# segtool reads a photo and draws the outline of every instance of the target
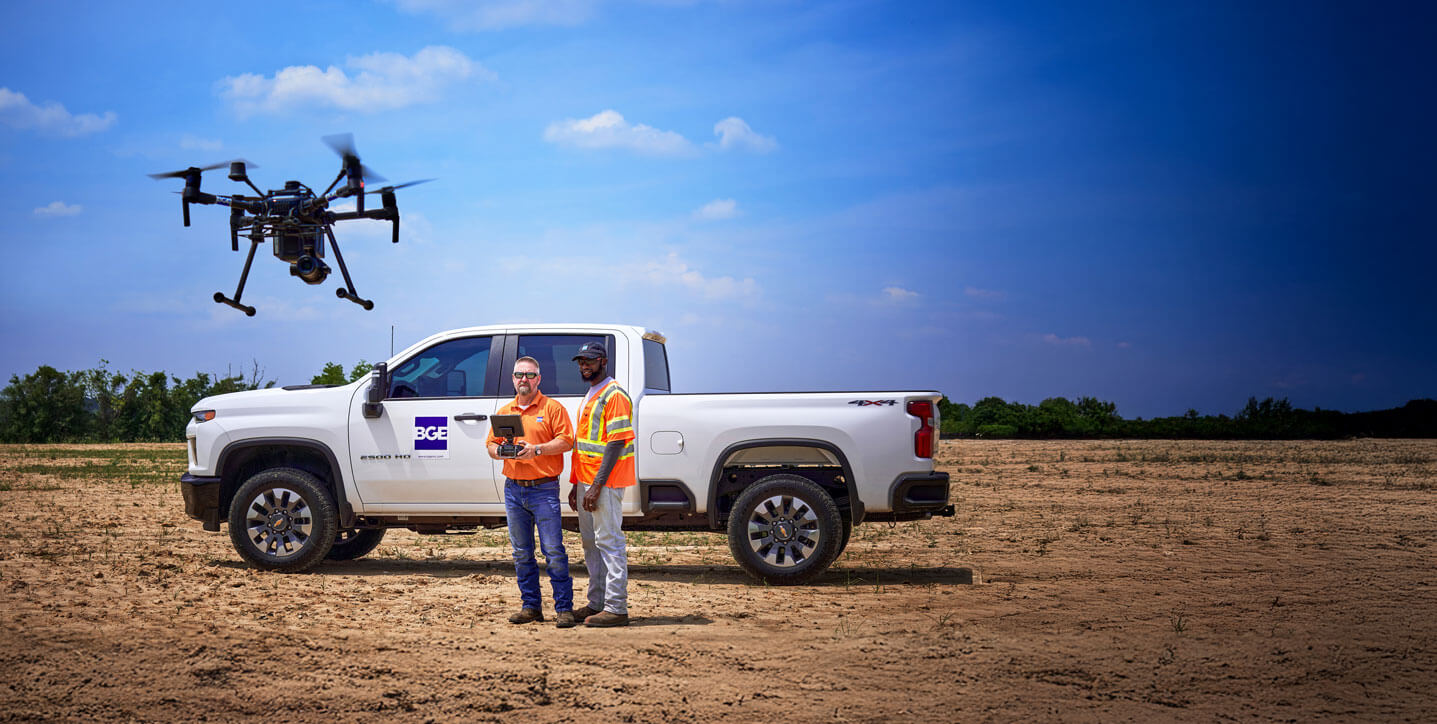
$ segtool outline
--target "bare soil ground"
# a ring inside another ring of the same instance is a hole
[[[1433,721],[1437,707],[1437,441],[1362,440],[1341,442],[942,442],[939,466],[953,475],[957,517],[916,523],[861,525],[841,560],[815,585],[776,589],[754,583],[736,568],[720,535],[630,533],[632,627],[607,630],[507,624],[518,597],[504,531],[442,537],[393,531],[374,555],[295,576],[257,572],[241,564],[226,535],[207,533],[184,515],[177,487],[185,453],[180,445],[0,447],[0,720],[563,721],[1278,721]],[[571,545],[577,587],[586,584],[579,546]]]

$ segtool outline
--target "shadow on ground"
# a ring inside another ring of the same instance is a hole
[[[513,577],[515,573],[512,560],[505,558],[493,560],[416,559],[405,560],[373,559],[325,563],[309,571],[308,575],[381,576],[407,576],[420,575],[438,578],[454,578],[477,574]],[[920,567],[845,566],[830,568],[816,579],[803,584],[808,586],[839,587],[917,585],[968,585],[981,582],[981,577],[973,568],[964,566]],[[631,565],[628,572],[631,580],[709,585],[765,585],[736,566],[668,564],[664,565]],[[248,564],[231,560],[215,562],[215,566],[228,569],[244,569]],[[583,563],[571,560],[571,569],[577,574],[584,574]]]

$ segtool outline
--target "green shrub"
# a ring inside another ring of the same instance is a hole
[[[986,424],[978,427],[977,433],[979,437],[988,438],[1011,438],[1016,436],[1018,431],[1015,426],[1006,424]]]

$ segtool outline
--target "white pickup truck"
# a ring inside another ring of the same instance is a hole
[[[181,485],[187,514],[214,532],[226,521],[236,550],[262,570],[301,571],[324,561],[355,559],[377,548],[387,528],[406,528],[426,534],[464,532],[506,525],[501,464],[487,456],[488,417],[514,396],[508,372],[521,355],[539,360],[543,393],[562,403],[575,418],[586,387],[571,359],[582,344],[599,340],[610,350],[610,372],[634,399],[638,485],[623,499],[624,529],[727,531],[733,556],[746,571],[773,584],[803,583],[824,571],[844,549],[854,524],[951,516],[948,473],[934,471],[940,393],[932,391],[706,394],[671,394],[664,337],[642,328],[618,325],[574,324],[475,327],[434,334],[376,367],[369,377],[343,386],[301,386],[233,393],[199,400],[186,429],[189,460]],[[566,525],[574,530],[577,520],[565,504]],[[560,495],[567,499],[567,469]]]

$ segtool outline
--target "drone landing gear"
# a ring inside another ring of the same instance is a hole
[[[256,309],[252,306],[244,305],[239,302],[257,248],[262,238],[251,238],[251,247],[248,253],[236,291],[233,298],[226,297],[220,292],[216,292],[213,297],[215,302],[224,304],[244,312],[248,317],[256,315]]]
[[[374,305],[372,301],[361,298],[343,288],[336,288],[336,296],[342,299],[346,299],[360,305],[366,310],[372,310]]]
[[[370,300],[364,299],[358,296],[344,261],[332,229],[325,227],[325,232],[346,284],[346,288],[339,288],[335,290],[337,298],[346,299],[359,305],[366,310],[372,310],[374,303]]]
[[[226,297],[220,292],[214,293],[214,300],[218,303],[222,303],[244,312],[248,316],[255,316],[256,310],[253,306],[243,305],[236,299],[231,299]]]

